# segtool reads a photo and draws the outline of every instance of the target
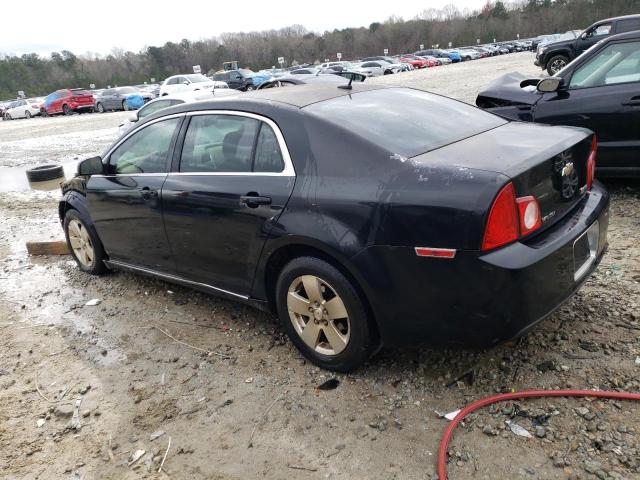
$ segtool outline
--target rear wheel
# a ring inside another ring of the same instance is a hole
[[[107,269],[103,262],[106,257],[100,241],[92,229],[88,228],[86,224],[76,210],[69,210],[66,214],[64,220],[64,229],[69,249],[80,269],[85,272],[93,274],[99,274],[104,273]]]
[[[549,75],[553,76],[565,67],[569,63],[569,59],[563,55],[556,55],[549,59],[547,66],[547,71]]]
[[[27,110],[25,113],[25,117],[26,119],[30,119],[32,116],[31,112]]]
[[[323,260],[313,257],[300,257],[293,260],[286,265],[279,276],[276,288],[276,298],[279,317],[291,340],[301,353],[316,365],[329,370],[345,372],[355,369],[368,359],[377,345],[376,335],[371,322],[364,302],[352,283],[336,268]]]
[[[71,108],[66,104],[64,105],[63,106],[63,111],[64,115],[71,115],[73,112]]]
[[[11,115],[7,113],[6,115],[5,113],[5,119],[8,120],[12,120],[12,119]]]

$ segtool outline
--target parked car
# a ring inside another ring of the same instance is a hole
[[[461,56],[462,60],[462,61],[466,61],[479,59],[481,58],[481,54],[477,51],[475,49],[469,48],[462,48],[460,49],[455,50],[452,52],[456,52]]]
[[[180,104],[239,95],[241,92],[237,90],[226,88],[217,88],[210,91],[209,90],[184,92],[171,95],[167,95],[153,100],[147,103],[141,108],[133,113],[131,117],[124,122],[119,127],[119,133],[122,135],[130,130],[135,126],[137,122],[158,111],[168,107]]]
[[[432,62],[422,58],[416,56],[410,55],[401,55],[399,63],[408,63],[412,65],[416,69],[426,68],[431,66],[435,66],[436,62]]]
[[[84,89],[63,89],[55,91],[47,96],[41,106],[41,114],[45,116],[59,114],[70,115],[75,112],[80,113],[89,112],[93,112],[94,108],[94,98],[92,94]]]
[[[159,89],[159,96],[167,95],[181,92],[192,91],[211,90],[216,87],[216,82],[201,74],[187,74],[185,75],[176,75],[166,78]]]
[[[158,98],[160,89],[160,85],[156,84],[140,84],[135,86],[135,88],[136,88],[142,92],[145,93],[149,94],[151,100],[152,99]]]
[[[608,36],[612,35],[636,30],[640,30],[640,15],[628,15],[599,21],[590,26],[575,39],[566,40],[538,46],[535,64],[553,76],[562,69],[572,60],[599,41]]]
[[[95,110],[101,113],[109,110],[113,111],[118,110],[130,110],[140,108],[135,106],[151,101],[153,99],[153,95],[147,91],[142,91],[137,88],[129,86],[120,87],[104,89],[99,95],[95,96]],[[140,99],[133,97],[141,97]]]
[[[40,114],[40,106],[44,99],[42,98],[35,98],[33,99],[19,99],[12,102],[6,107],[2,115],[4,120],[11,120],[21,118],[31,118]]]
[[[381,76],[396,73],[402,70],[402,65],[398,63],[389,63],[383,60],[379,60],[375,61],[365,61],[358,64],[354,64],[352,71],[363,74],[369,77]]]
[[[313,85],[321,85],[346,86],[351,79],[354,82],[364,82],[367,77],[363,74],[344,70],[342,72],[326,73],[322,73],[310,76],[306,75],[288,75],[272,79],[260,85],[257,90],[310,84]]]
[[[612,176],[640,176],[640,30],[606,38],[580,56],[553,77],[542,80],[538,78],[529,79],[519,74],[510,74],[497,80],[480,93],[475,101],[477,105],[505,117],[517,120],[588,128],[596,132],[598,139],[598,174]]]
[[[78,167],[80,178],[65,182],[58,211],[72,255],[81,271],[98,274],[109,268],[131,270],[276,312],[293,343],[311,362],[330,370],[349,371],[359,366],[381,347],[426,341],[438,345],[489,345],[522,334],[565,302],[595,270],[607,247],[608,193],[593,177],[593,134],[587,130],[511,122],[463,103],[415,89],[353,83],[351,90],[323,84],[262,90],[243,97],[179,105],[154,113],[108,148],[104,156],[84,160]]]
[[[427,49],[425,50],[421,50],[413,53],[419,56],[425,55],[429,55],[434,56],[438,58],[445,57],[450,59],[454,63],[462,61],[462,58],[458,52],[454,51],[449,51],[438,49]]]
[[[256,74],[252,71],[247,69],[238,69],[236,70],[224,71],[218,72],[213,76],[214,80],[225,82],[229,88],[245,91],[255,90],[258,86],[254,83],[253,78]]]

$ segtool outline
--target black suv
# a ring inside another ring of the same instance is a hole
[[[223,81],[227,83],[229,88],[245,91],[256,89],[252,79],[254,74],[251,70],[245,69],[238,69],[236,70],[231,70],[217,73],[213,76],[213,80],[218,81]]]
[[[571,61],[593,45],[607,36],[636,30],[640,30],[640,15],[629,15],[599,21],[595,23],[580,34],[577,38],[564,41],[554,42],[547,45],[539,46],[537,50],[535,65],[539,66],[553,76]]]

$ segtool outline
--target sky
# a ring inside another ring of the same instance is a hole
[[[114,47],[137,52],[146,46],[161,45],[168,41],[178,41],[184,38],[195,40],[210,38],[225,32],[243,32],[276,29],[294,24],[301,24],[311,31],[320,32],[337,28],[367,26],[376,21],[381,22],[393,15],[409,20],[427,8],[439,8],[451,3],[461,9],[479,9],[487,0],[402,0],[395,2],[375,0],[371,3],[358,0],[316,0],[238,1],[164,0],[158,1],[128,0],[108,0],[104,2],[57,0],[29,0],[27,12],[24,5],[16,0],[3,0],[2,18],[23,20],[3,22],[0,44],[0,53],[20,55],[33,52],[43,55],[66,49],[79,55],[89,52],[107,55]]]

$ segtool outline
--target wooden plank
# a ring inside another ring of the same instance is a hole
[[[29,255],[66,255],[70,254],[66,241],[55,241],[31,242],[27,241],[26,244],[27,251]]]

